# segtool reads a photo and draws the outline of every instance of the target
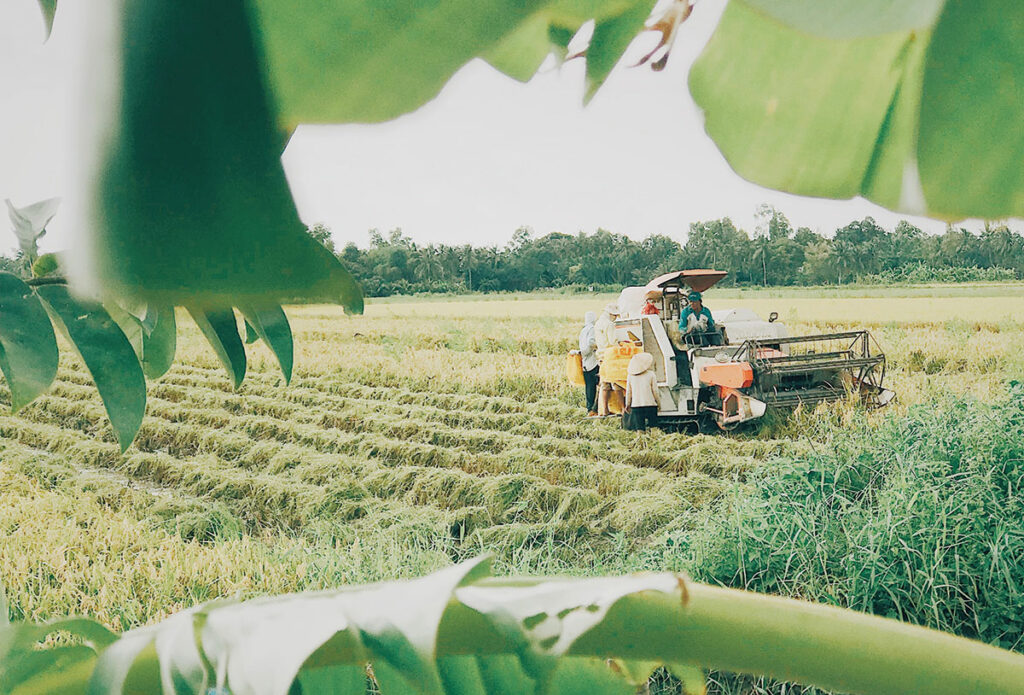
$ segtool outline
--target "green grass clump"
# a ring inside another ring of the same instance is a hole
[[[830,431],[807,434],[818,443],[811,453],[763,466],[732,488],[695,528],[699,530],[670,537],[662,561],[686,565],[693,578],[767,593],[782,594],[842,606],[925,625],[1017,650],[1024,648],[1024,385],[1013,383],[1006,398],[990,405],[962,397],[910,408],[905,418],[888,418],[879,425],[860,419],[845,428],[824,425]]]

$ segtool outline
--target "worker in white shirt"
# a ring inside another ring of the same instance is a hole
[[[597,416],[597,390],[599,379],[599,364],[595,330],[596,313],[591,311],[585,313],[584,325],[579,336],[579,349],[582,361],[582,366],[585,389],[586,405],[589,417]]]
[[[628,366],[627,385],[625,395],[625,409],[623,419],[623,428],[633,430],[645,430],[657,423],[657,417],[660,406],[660,399],[654,367],[654,358],[650,353],[642,352],[633,356]]]

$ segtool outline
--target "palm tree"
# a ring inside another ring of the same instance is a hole
[[[754,247],[753,260],[755,264],[759,262],[761,266],[763,279],[763,286],[767,287],[767,265],[770,254],[768,235],[760,234],[756,239]]]
[[[422,282],[429,282],[443,279],[444,269],[435,246],[431,245],[419,250],[416,256],[416,261],[414,269],[414,275],[416,279]]]

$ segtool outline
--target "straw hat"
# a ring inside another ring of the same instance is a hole
[[[604,309],[604,312],[610,315],[618,316],[620,312],[617,304],[613,303],[608,303]]]
[[[654,300],[661,298],[662,294],[661,290],[649,290],[645,295],[645,300],[656,299]]]
[[[628,373],[631,375],[638,375],[647,371],[653,367],[654,363],[654,356],[644,351],[633,356],[630,361],[628,367]]]

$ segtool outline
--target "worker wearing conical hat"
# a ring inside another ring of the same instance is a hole
[[[616,344],[615,327],[615,322],[619,315],[619,307],[614,303],[609,303],[603,310],[595,325],[595,337],[598,351],[601,353],[608,347]]]
[[[626,412],[623,418],[623,428],[634,430],[645,430],[657,423],[657,416],[660,405],[660,398],[654,366],[654,357],[650,353],[642,352],[633,356],[629,363],[625,399]]]
[[[604,309],[595,324],[594,331],[599,358],[603,359],[606,349],[616,345],[616,334],[615,321],[619,315],[619,309],[616,303],[609,303]],[[610,415],[609,399],[613,390],[618,389],[621,393],[621,387],[617,387],[613,383],[601,380],[598,389],[598,415],[605,418]]]

